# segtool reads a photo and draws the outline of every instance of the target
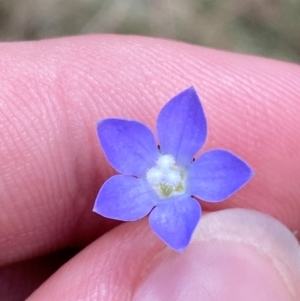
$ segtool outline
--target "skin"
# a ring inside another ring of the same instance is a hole
[[[22,300],[36,289],[28,300],[185,300],[232,300],[299,300],[300,263],[299,246],[295,236],[300,230],[300,151],[299,127],[300,101],[299,66],[289,63],[213,50],[176,42],[136,37],[110,36],[85,36],[32,42],[6,43],[0,44],[0,170],[0,268],[0,300]],[[201,151],[216,148],[226,148],[243,158],[251,165],[256,174],[249,184],[224,202],[217,204],[200,203],[208,213],[202,219],[187,250],[182,255],[169,249],[150,231],[146,218],[136,222],[122,224],[101,217],[92,212],[93,202],[100,187],[114,172],[106,160],[97,139],[95,127],[97,121],[106,117],[119,117],[140,120],[154,130],[157,113],[165,102],[173,96],[191,85],[195,86],[202,100],[209,126],[208,140]],[[49,280],[50,274],[67,261]]]

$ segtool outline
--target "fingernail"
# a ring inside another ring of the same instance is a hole
[[[291,232],[277,220],[267,215],[255,211],[242,209],[231,209],[208,214],[203,217],[194,235],[192,243],[182,254],[166,249],[154,259],[136,291],[133,300],[154,301],[164,300],[176,301],[186,300],[190,301],[197,300],[215,301],[222,300],[264,301],[268,300],[279,301],[300,300],[300,259],[299,244]]]

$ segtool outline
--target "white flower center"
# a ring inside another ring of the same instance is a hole
[[[165,198],[170,196],[175,195],[181,194],[185,192],[185,179],[186,177],[185,170],[177,166],[174,157],[171,155],[163,155],[158,158],[155,166],[148,170],[147,175],[146,173],[146,178],[148,182],[154,189],[160,197]]]

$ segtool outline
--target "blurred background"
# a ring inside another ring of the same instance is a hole
[[[31,40],[68,35],[74,35],[90,33],[114,33],[144,35],[179,40],[216,48],[277,58],[290,61],[300,62],[300,0],[161,0],[0,0],[0,40],[4,41],[21,40]]]
[[[300,62],[300,0],[143,0],[0,0],[0,40],[4,41],[21,40],[31,40],[68,35],[74,35],[92,33],[116,33],[152,36],[185,41],[191,43],[238,52],[254,54],[296,62]]]

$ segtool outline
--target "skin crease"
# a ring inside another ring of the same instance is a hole
[[[85,36],[33,42],[0,43],[0,164],[1,168],[0,187],[0,266],[28,260],[68,247],[83,247],[118,224],[91,213],[93,202],[100,186],[113,172],[103,155],[96,136],[95,128],[97,120],[107,117],[118,117],[141,120],[154,130],[157,114],[164,103],[177,93],[193,84],[200,95],[207,116],[209,129],[207,142],[203,150],[214,148],[226,148],[243,158],[251,165],[256,174],[249,184],[225,202],[218,204],[201,203],[207,211],[238,207],[255,209],[275,217],[293,231],[300,231],[300,184],[300,161],[299,157],[300,141],[298,136],[300,105],[299,66],[288,63],[223,52],[175,42],[146,38],[114,36]],[[135,241],[136,248],[154,254],[164,247],[145,227],[142,221],[136,227],[148,238],[149,250],[143,248]],[[118,231],[125,236],[128,225],[124,224],[105,235],[106,243],[98,243],[99,253],[109,257],[108,247],[117,243],[113,235]],[[132,272],[131,287],[137,286],[138,275]],[[108,295],[100,300],[113,300]],[[122,256],[131,256],[127,249]],[[14,268],[12,274],[22,269]]]

